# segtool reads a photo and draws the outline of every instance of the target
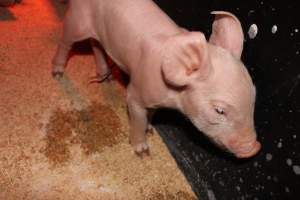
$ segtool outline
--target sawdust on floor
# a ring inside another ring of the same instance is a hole
[[[179,199],[183,200],[196,199],[190,187],[157,133],[148,136],[151,150],[151,155],[142,159],[134,154],[128,142],[128,127],[125,101],[125,88],[116,81],[102,84],[88,84],[89,78],[95,74],[95,66],[93,54],[75,55],[69,61],[65,78],[58,81],[51,78],[51,61],[61,34],[61,14],[55,12],[65,10],[52,5],[61,5],[55,1],[45,1],[23,0],[21,4],[9,8],[4,16],[0,12],[0,146],[0,199],[11,200],[22,199],[26,200],[79,199],[105,199],[167,200]]]

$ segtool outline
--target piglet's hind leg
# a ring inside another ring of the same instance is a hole
[[[64,72],[64,68],[66,64],[69,55],[69,51],[71,50],[73,42],[67,42],[62,40],[58,46],[57,50],[52,62],[53,66],[52,71],[52,75],[54,78],[58,78],[62,77]]]
[[[67,12],[64,20],[63,27],[63,35],[56,52],[54,57],[52,61],[53,68],[52,69],[52,73],[53,77],[58,78],[62,76],[64,72],[64,69],[67,63],[67,61],[69,57],[69,53],[72,47],[73,43],[86,39],[89,37],[88,32],[88,25],[86,25],[82,23],[80,23],[81,16],[75,16],[71,14],[69,14],[73,12]]]
[[[95,57],[96,69],[96,77],[93,77],[90,81],[90,83],[95,82],[101,83],[109,78],[111,74],[111,70],[110,70],[106,61],[105,53],[99,42],[94,39],[91,38],[90,41]]]

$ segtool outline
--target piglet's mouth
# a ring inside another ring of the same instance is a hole
[[[250,145],[248,145],[248,146],[237,149],[238,150],[234,152],[236,153],[234,153],[237,158],[248,158],[253,156],[257,154],[261,148],[261,144],[257,141],[256,141]]]

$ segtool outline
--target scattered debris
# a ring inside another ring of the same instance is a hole
[[[296,175],[300,175],[300,167],[298,165],[294,165],[293,168],[293,170]]]
[[[254,39],[256,36],[258,32],[258,28],[256,24],[252,24],[249,28],[248,33],[250,39]]]
[[[286,161],[288,166],[291,166],[292,164],[292,160],[288,158]]]
[[[266,155],[266,159],[267,161],[271,161],[273,156],[271,155],[273,154],[267,153]]]
[[[282,142],[278,142],[277,146],[278,148],[282,148],[283,144],[282,146]]]
[[[274,35],[277,31],[278,29],[278,27],[276,25],[273,25],[271,31]]]

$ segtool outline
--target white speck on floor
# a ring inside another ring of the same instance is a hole
[[[225,183],[223,181],[219,181],[219,183],[221,186],[225,186]]]
[[[300,167],[298,165],[294,165],[293,168],[293,170],[296,175],[300,175]]]
[[[254,163],[254,167],[257,167],[258,166],[258,162],[255,161]]]
[[[274,175],[273,180],[274,182],[278,182],[278,178],[275,176]]]
[[[266,155],[266,159],[267,161],[271,161],[273,156],[271,155],[273,154],[267,153]]]
[[[287,165],[290,166],[292,165],[292,161],[289,157],[286,161]]]
[[[254,10],[250,10],[248,13],[249,16],[250,14],[256,12]]]
[[[101,188],[100,186],[98,190],[105,193],[111,193],[114,191],[110,188],[101,186]]]
[[[282,142],[278,142],[277,146],[278,148],[282,148]]]
[[[216,200],[216,198],[213,191],[208,189],[207,191],[208,199],[211,200]]]
[[[291,192],[290,191],[288,187],[285,187],[285,192],[287,193]]]
[[[276,25],[273,25],[272,29],[271,30],[272,33],[275,34],[277,32],[278,28]]]
[[[254,39],[256,36],[258,32],[258,28],[256,24],[252,24],[249,28],[248,33],[250,39]]]
[[[88,189],[96,187],[96,185],[94,181],[87,180],[85,181],[81,181],[79,184],[79,190],[82,191],[88,190]]]

